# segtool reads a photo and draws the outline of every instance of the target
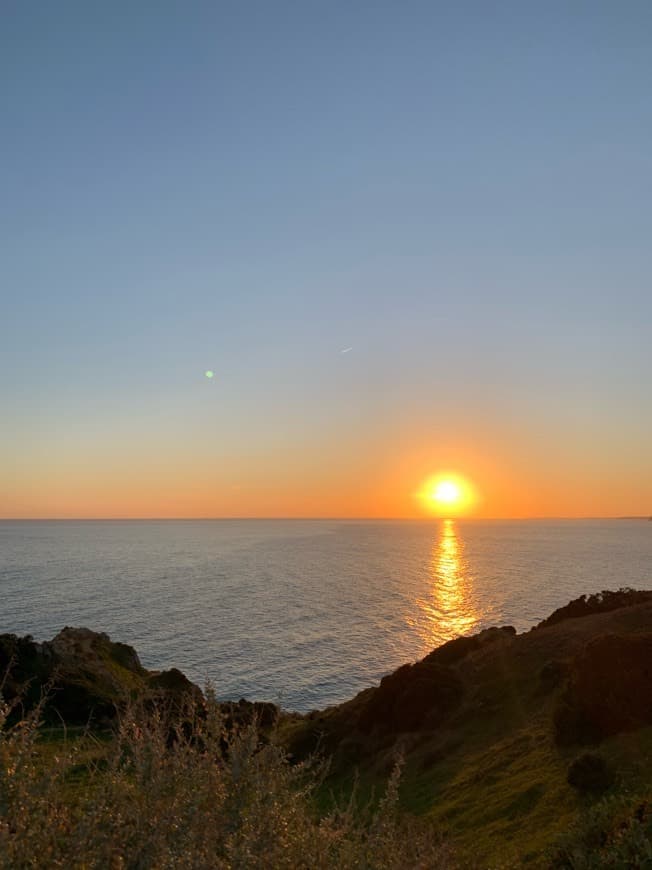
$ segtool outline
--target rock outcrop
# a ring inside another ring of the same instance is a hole
[[[0,683],[4,698],[10,702],[19,702],[13,716],[21,715],[42,702],[42,715],[46,722],[80,725],[107,726],[115,719],[121,708],[130,701],[142,700],[148,703],[161,703],[179,709],[190,703],[201,701],[202,692],[178,670],[155,672],[146,670],[141,664],[135,650],[129,645],[112,641],[107,634],[94,632],[88,629],[66,627],[49,642],[37,643],[30,636],[20,637],[10,634],[0,635]]]

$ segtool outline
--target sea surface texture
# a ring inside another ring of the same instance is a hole
[[[65,625],[88,627],[135,646],[146,668],[178,667],[200,685],[210,679],[221,699],[273,700],[287,709],[305,711],[346,700],[404,662],[416,660],[445,640],[492,625],[512,624],[521,632],[580,594],[627,586],[652,589],[652,522],[640,520],[477,521],[175,520],[167,521],[0,521],[0,632],[31,634],[38,640],[49,639]]]

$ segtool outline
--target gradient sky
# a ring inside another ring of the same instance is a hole
[[[8,2],[3,3],[0,33],[0,294],[0,517],[230,516],[413,516],[421,511],[413,496],[425,477],[446,468],[471,478],[481,493],[480,516],[652,514],[652,4],[645,2],[281,2]]]

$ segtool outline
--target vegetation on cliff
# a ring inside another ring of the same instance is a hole
[[[645,867],[652,861],[652,594],[622,590],[573,601],[534,630],[518,636],[509,625],[448,642],[417,663],[403,666],[347,703],[306,715],[286,713],[269,704],[217,703],[174,670],[155,674],[143,669],[134,650],[86,630],[66,629],[48,645],[8,635],[0,636],[0,672],[7,670],[0,736],[0,857],[0,866],[47,866],[120,867],[450,867],[454,866]]]
[[[0,869],[25,868],[217,868],[374,868],[455,867],[448,848],[432,827],[398,812],[398,770],[389,779],[385,794],[376,806],[358,807],[353,799],[318,816],[312,796],[323,779],[323,766],[312,758],[291,766],[282,747],[262,738],[255,721],[239,727],[226,720],[223,709],[209,694],[201,705],[169,716],[143,705],[127,705],[116,719],[111,735],[59,734],[38,727],[43,706],[36,706],[27,717],[8,726],[12,707],[0,703]]]
[[[549,856],[557,838],[576,826],[595,804],[619,794],[627,804],[614,828],[627,824],[622,815],[643,806],[641,826],[649,825],[652,802],[652,594],[621,590],[586,599],[549,623],[518,636],[509,626],[448,642],[415,665],[403,667],[347,703],[281,724],[285,742],[298,759],[322,746],[331,759],[329,786],[336,794],[347,794],[356,773],[361,791],[368,794],[381,783],[398,751],[405,759],[400,795],[403,807],[449,832],[465,862],[475,859],[483,866],[529,863],[539,866],[559,866]],[[594,776],[603,788],[583,788],[590,778],[573,764],[587,751],[600,756],[605,766],[602,777]],[[579,857],[573,867],[592,866]]]
[[[652,601],[652,591],[642,590],[635,590],[626,586],[615,591],[606,590],[590,595],[583,595],[573,600],[566,605],[556,610],[548,617],[539,623],[536,629],[556,624],[572,618],[579,618],[607,612],[641,603]]]

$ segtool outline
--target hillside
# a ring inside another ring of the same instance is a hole
[[[630,848],[629,838],[650,836],[652,795],[652,592],[623,591],[582,598],[557,611],[531,631],[518,635],[509,625],[445,643],[417,663],[405,665],[346,703],[305,715],[277,711],[272,705],[242,701],[219,705],[230,732],[257,719],[264,743],[279,743],[295,765],[317,753],[330,759],[328,775],[316,792],[318,811],[326,815],[339,798],[346,801],[354,788],[362,801],[382,792],[399,758],[402,770],[398,795],[401,807],[446,835],[456,848],[462,866],[589,866],[570,861],[568,849],[593,836],[596,843],[580,846],[603,856]],[[109,742],[130,704],[144,699],[147,710],[173,712],[190,722],[188,710],[204,704],[200,691],[178,671],[146,672],[132,648],[83,629],[66,629],[45,645],[11,635],[0,635],[0,674],[6,672],[3,693],[7,700],[23,699],[11,712],[15,723],[47,692],[41,718],[49,726],[88,723]],[[574,826],[594,805],[601,819],[599,834],[585,826],[575,831],[567,848],[559,837]],[[46,742],[57,744],[56,729],[50,728]],[[595,866],[645,866],[607,862]]]
[[[284,736],[291,750],[300,758],[317,746],[332,757],[331,788],[347,792],[357,770],[363,790],[377,788],[399,752],[404,760],[401,794],[403,806],[442,825],[482,864],[513,856],[534,858],[589,805],[599,798],[602,788],[573,788],[567,781],[569,767],[578,756],[597,753],[604,758],[614,779],[610,792],[652,793],[652,592],[642,593],[608,593],[571,603],[531,631],[518,635],[509,627],[489,629],[473,637],[454,640],[433,651],[419,663],[404,666],[349,702],[285,724]]]

